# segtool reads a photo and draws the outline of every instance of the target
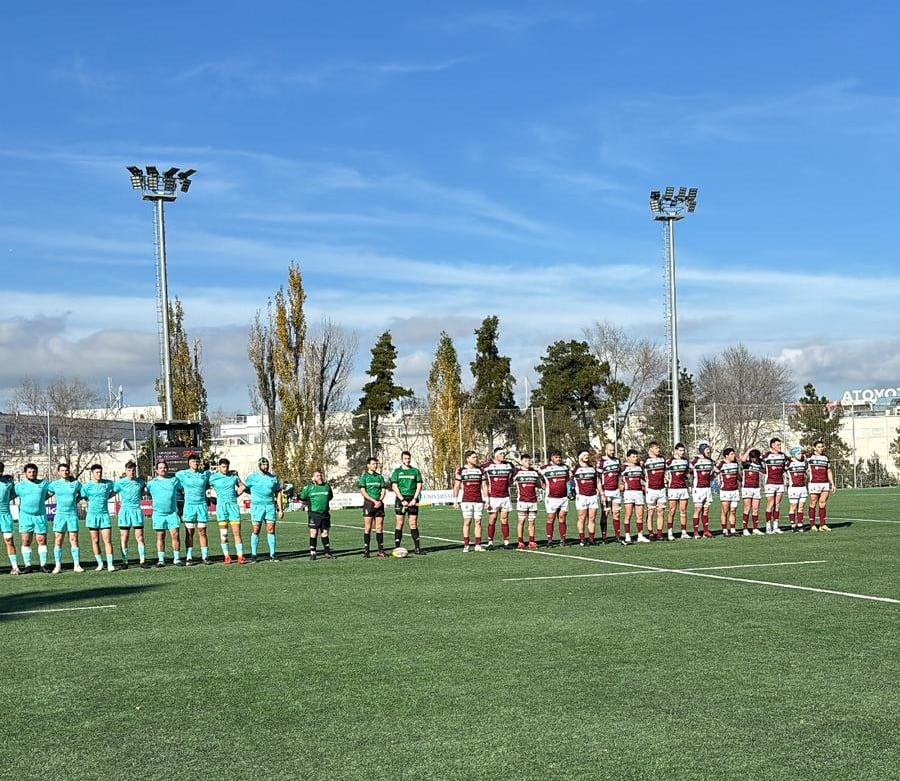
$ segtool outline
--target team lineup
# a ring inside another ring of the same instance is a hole
[[[714,490],[718,486],[723,537],[780,534],[781,507],[786,492],[791,531],[804,533],[807,501],[810,531],[827,531],[827,503],[836,486],[823,441],[817,441],[809,454],[796,447],[787,455],[779,438],[773,438],[765,455],[757,448],[740,455],[727,446],[714,461],[709,443],[701,442],[696,455],[688,459],[685,446],[678,442],[669,458],[662,457],[660,443],[652,442],[643,458],[632,448],[621,461],[610,442],[600,455],[581,450],[573,467],[563,462],[561,451],[551,452],[550,462],[536,467],[524,452],[515,464],[497,447],[490,462],[482,463],[474,449],[465,452],[465,463],[455,471],[452,506],[462,512],[463,552],[493,549],[498,522],[504,548],[512,548],[510,516],[515,505],[518,550],[537,550],[536,529],[539,506],[543,503],[546,516],[545,546],[553,546],[557,529],[559,546],[567,546],[569,500],[575,499],[578,545],[711,538],[710,511]],[[85,504],[84,522],[90,536],[97,572],[128,568],[131,538],[135,539],[138,566],[165,568],[168,542],[174,566],[209,565],[210,493],[215,497],[215,517],[224,564],[258,562],[260,538],[265,525],[268,554],[263,560],[278,562],[276,524],[284,515],[285,490],[265,458],[259,458],[257,470],[242,480],[223,457],[212,472],[195,455],[186,468],[171,475],[166,461],[158,461],[152,479],[139,478],[135,462],[127,462],[124,475],[115,481],[104,478],[102,465],[92,465],[88,482],[75,480],[67,463],[58,464],[56,480],[39,479],[36,464],[25,464],[23,481],[14,482],[0,463],[0,524],[13,576],[34,571],[32,545],[37,543],[39,572],[61,573],[64,544],[68,540],[74,572],[84,572],[79,545],[79,503]],[[408,524],[415,554],[424,556],[419,529],[419,503],[424,480],[409,451],[402,452],[401,463],[386,481],[375,457],[370,457],[357,485],[363,500],[363,557],[371,557],[373,528],[379,558],[386,558],[384,523],[388,490],[394,495],[393,552],[404,554],[403,529]],[[318,469],[297,497],[308,512],[309,560],[316,561],[320,540],[325,558],[334,558],[330,543],[332,488]],[[152,504],[151,524],[156,537],[156,563],[147,562],[142,501],[147,496]],[[250,553],[245,556],[238,496],[250,494]],[[109,499],[118,496],[119,565],[115,564]],[[19,567],[10,502],[17,500],[22,563]],[[46,504],[51,496],[57,502],[51,531]],[[49,534],[52,530],[54,567],[49,566]],[[199,543],[199,563],[194,560],[195,538]],[[184,555],[182,559],[181,526],[184,530]],[[482,523],[486,512],[488,520],[486,536]],[[612,519],[613,535],[608,535],[608,520]],[[765,518],[764,532],[760,527],[761,510]]]

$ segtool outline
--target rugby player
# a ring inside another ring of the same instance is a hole
[[[827,512],[826,508],[830,495],[834,493],[836,489],[833,473],[829,458],[825,453],[825,443],[820,438],[813,443],[813,453],[807,457],[810,475],[809,491],[810,497],[809,516],[811,531],[820,531],[827,532],[831,530],[827,525]],[[815,522],[816,510],[818,510],[818,527]]]
[[[692,539],[688,526],[688,517],[687,513],[689,493],[690,462],[686,457],[686,446],[680,442],[675,445],[672,458],[667,460],[666,467],[668,482],[668,507],[669,511],[668,524],[669,539],[674,539],[673,531],[675,515],[679,512],[680,522],[680,536],[681,540]]]
[[[12,477],[4,474],[5,465],[0,461],[0,533],[2,533],[11,567],[10,575],[20,575],[21,571],[18,565],[18,559],[14,536],[14,520],[11,513],[10,504],[15,496],[15,485]]]
[[[104,571],[104,562],[99,543],[102,539],[106,560],[106,569],[110,572],[115,572],[113,548],[111,537],[112,523],[108,508],[108,500],[116,493],[113,481],[103,478],[103,466],[96,462],[90,468],[90,479],[80,489],[81,498],[87,501],[86,526],[90,533],[93,551],[97,563],[96,571]]]
[[[305,503],[308,509],[309,547],[309,561],[315,561],[317,556],[317,543],[320,536],[322,540],[324,556],[328,559],[334,559],[330,545],[330,528],[331,524],[330,509],[330,502],[333,497],[332,487],[324,479],[323,473],[319,470],[315,470],[312,476],[312,481],[305,486],[301,491],[298,498]]]
[[[207,490],[210,484],[210,473],[208,469],[203,468],[199,455],[191,455],[188,460],[188,469],[178,471],[175,476],[178,480],[184,492],[184,504],[182,512],[182,519],[185,529],[186,566],[193,565],[193,548],[195,529],[199,532],[202,564],[208,565],[212,563],[208,555],[208,543],[207,526],[209,521],[207,495]]]
[[[766,534],[783,534],[779,527],[780,507],[785,488],[785,471],[790,460],[786,454],[782,452],[782,440],[774,436],[770,441],[770,450],[761,458],[766,470],[765,494],[766,498]]]
[[[550,463],[546,464],[539,469],[545,486],[546,536],[546,547],[551,547],[553,542],[554,524],[558,518],[560,541],[560,546],[564,548],[567,544],[566,536],[567,528],[566,520],[569,500],[568,495],[568,490],[570,478],[570,471],[568,466],[562,462],[562,455],[559,450],[551,452]]]
[[[378,469],[379,463],[377,458],[370,456],[366,462],[366,470],[360,477],[358,483],[359,490],[363,498],[364,542],[363,557],[370,558],[371,532],[374,523],[378,551],[377,558],[385,558],[383,525],[385,514],[384,499],[387,489],[384,477]]]
[[[233,560],[230,554],[229,541],[229,526],[233,535],[238,566],[246,563],[241,532],[241,515],[237,497],[245,490],[238,474],[230,469],[230,460],[224,457],[219,459],[216,471],[209,475],[209,485],[214,490],[216,497],[215,513],[219,530],[220,544],[225,565],[231,565]]]
[[[517,494],[516,508],[517,520],[517,532],[518,540],[517,549],[522,550],[526,548],[524,540],[525,527],[527,523],[528,531],[528,550],[537,550],[535,525],[538,507],[538,490],[541,485],[542,479],[539,471],[533,467],[531,455],[523,452],[520,457],[520,466],[514,473],[513,480]]]
[[[25,479],[19,481],[15,486],[15,493],[19,501],[19,517],[18,522],[23,564],[22,573],[33,573],[31,541],[37,539],[40,571],[46,573],[50,572],[47,562],[48,555],[46,541],[48,529],[46,510],[46,501],[48,497],[48,480],[38,479],[38,466],[31,462],[24,466]]]
[[[792,531],[796,533],[803,533],[804,529],[805,504],[808,497],[807,478],[807,464],[801,447],[795,447],[790,450],[791,459],[787,468],[787,473],[789,481],[788,493],[789,509],[789,518]]]
[[[81,483],[71,476],[69,463],[60,463],[57,470],[59,478],[49,483],[47,492],[54,496],[56,501],[56,509],[53,526],[54,534],[54,563],[53,574],[59,574],[62,570],[63,543],[67,533],[73,562],[73,572],[85,572],[80,564],[78,504],[81,497]]]
[[[404,516],[408,517],[410,531],[416,552],[421,555],[418,524],[419,506],[418,502],[423,484],[422,474],[418,468],[411,465],[412,457],[410,451],[402,451],[401,456],[401,465],[393,470],[391,477],[391,487],[395,497],[395,521],[394,546],[399,547],[402,541],[404,521]]]
[[[644,471],[640,464],[638,451],[634,449],[629,449],[626,454],[626,463],[622,469],[621,477],[623,492],[623,502],[625,510],[624,526],[625,530],[624,541],[626,545],[631,543],[631,537],[630,532],[632,515],[636,516],[638,534],[635,540],[640,543],[649,543],[650,539],[644,535],[644,507],[645,503],[644,488]]]
[[[147,568],[144,534],[144,517],[141,505],[141,499],[146,489],[146,480],[136,476],[137,464],[131,459],[125,465],[125,476],[116,481],[114,487],[121,501],[117,522],[119,530],[122,561],[121,568],[126,570],[129,565],[128,545],[132,529],[137,544],[138,562],[142,568]]]
[[[493,452],[493,461],[483,466],[488,489],[487,501],[488,519],[488,535],[487,548],[493,548],[493,543],[498,515],[500,519],[504,548],[508,550],[510,543],[510,535],[509,514],[512,507],[510,496],[511,481],[514,473],[514,467],[506,459],[506,451],[501,447],[496,447]]]
[[[752,516],[752,535],[763,535],[759,528],[759,510],[761,498],[761,481],[767,470],[761,460],[761,452],[754,447],[741,457],[742,476],[743,524],[745,530]]]
[[[156,534],[157,556],[157,568],[165,567],[166,531],[170,534],[172,546],[173,562],[174,566],[184,566],[180,556],[180,519],[178,513],[178,496],[182,489],[179,480],[169,473],[167,463],[161,459],[155,466],[155,476],[147,482],[146,489],[152,499],[152,527]]]
[[[663,528],[665,519],[667,502],[666,481],[667,462],[661,455],[661,448],[658,442],[652,441],[648,447],[648,457],[643,461],[644,476],[646,488],[647,526],[648,537],[659,541],[663,541]],[[668,541],[675,540],[670,526],[668,532]],[[656,513],[656,530],[654,536],[653,519],[654,509]]]
[[[722,452],[722,457],[716,467],[716,472],[720,480],[720,493],[722,533],[724,537],[733,536],[738,536],[736,525],[736,513],[740,498],[740,466],[737,462],[735,449],[727,446]],[[751,536],[745,519],[743,525],[742,536]]]
[[[575,483],[575,504],[577,512],[577,527],[580,547],[595,545],[596,519],[598,509],[599,473],[597,469],[589,460],[590,456],[589,452],[585,450],[578,453],[578,462],[572,473],[572,478]],[[605,535],[601,538],[605,543]]]
[[[694,487],[692,497],[694,510],[693,519],[694,539],[700,539],[699,526],[701,522],[703,527],[702,538],[709,538],[713,536],[709,528],[709,512],[712,499],[711,488],[712,477],[715,464],[711,458],[712,451],[708,442],[701,442],[698,447],[698,455],[691,460],[691,469],[694,479]]]
[[[474,532],[475,540],[474,551],[481,552],[486,549],[482,545],[482,517],[484,505],[487,500],[487,487],[483,469],[478,464],[477,452],[469,450],[464,453],[465,463],[456,470],[453,489],[454,504],[452,509],[461,509],[462,517],[463,552],[470,552],[470,528],[474,520]]]
[[[250,511],[252,527],[251,544],[251,560],[255,563],[259,561],[258,555],[259,537],[263,522],[266,522],[269,561],[277,563],[276,548],[276,522],[283,517],[283,494],[279,480],[270,470],[270,465],[267,457],[261,457],[258,461],[258,470],[247,477],[243,482],[251,494],[251,504]]]
[[[607,530],[607,516],[612,516],[615,538],[616,542],[622,542],[620,517],[622,497],[620,489],[620,479],[622,467],[621,461],[615,457],[615,445],[610,442],[605,445],[603,457],[598,460],[597,467],[601,476],[602,507],[601,516],[601,534],[605,537]]]

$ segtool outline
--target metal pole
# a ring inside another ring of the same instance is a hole
[[[174,409],[171,367],[170,325],[169,320],[166,253],[164,213],[164,200],[158,197],[155,202],[156,208],[157,243],[159,248],[159,258],[160,288],[159,292],[161,309],[163,348],[163,381],[165,396],[165,417],[167,422],[174,420]]]
[[[545,408],[542,404],[541,411],[542,444],[542,457],[545,462],[549,460],[547,456],[547,444],[546,427]]]
[[[369,441],[370,447],[370,456],[375,456],[374,439],[373,431],[372,416],[371,409],[367,408],[368,418]]]
[[[459,463],[464,465],[465,459],[463,454],[464,452],[463,435],[462,408],[458,408],[458,430],[460,453],[460,459]]]
[[[47,435],[47,462],[48,460],[47,472],[48,478],[52,473],[52,454],[51,431],[51,423],[50,412],[48,408],[47,413],[47,425],[46,429]]]
[[[853,464],[853,487],[858,488],[858,478],[857,459],[856,440],[855,417],[855,404],[851,406],[851,414],[852,434],[851,432],[852,440]]]
[[[697,409],[696,401],[693,404],[693,440],[695,444],[698,440]],[[676,438],[676,442],[678,441]]]
[[[529,407],[530,412],[531,432],[531,453],[533,457],[536,457],[536,452],[535,454],[536,445],[535,420],[534,407]]]
[[[675,270],[674,219],[669,218],[666,222],[668,235],[669,265],[669,308],[671,320],[671,343],[670,347],[671,355],[671,383],[673,438],[675,444],[681,440],[680,421],[680,407],[678,367],[678,337],[676,297]]]
[[[136,423],[136,417],[134,411],[132,420],[133,426],[133,459],[136,465],[138,464],[138,448],[137,444]],[[138,475],[140,474],[139,469],[135,470]]]

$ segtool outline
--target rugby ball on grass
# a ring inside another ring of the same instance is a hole
[[[405,547],[399,546],[392,549],[391,556],[395,558],[404,558],[409,555],[409,551]]]

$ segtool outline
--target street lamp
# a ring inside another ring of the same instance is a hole
[[[170,329],[169,319],[164,212],[164,203],[176,201],[176,188],[180,184],[182,192],[187,192],[191,182],[190,178],[197,170],[191,169],[178,173],[179,169],[174,167],[168,169],[161,175],[156,166],[148,166],[143,170],[136,166],[129,166],[126,170],[130,173],[132,189],[141,191],[143,200],[155,203],[154,220],[156,257],[157,261],[158,315],[161,371],[165,396],[165,418],[167,422],[174,420],[174,411],[171,366]]]
[[[650,191],[650,208],[654,220],[665,223],[666,264],[667,298],[667,311],[666,322],[670,340],[672,403],[672,424],[673,444],[680,441],[680,409],[679,392],[675,264],[674,223],[695,211],[698,188],[679,187],[677,194],[674,187],[667,187],[662,194],[658,190]]]

